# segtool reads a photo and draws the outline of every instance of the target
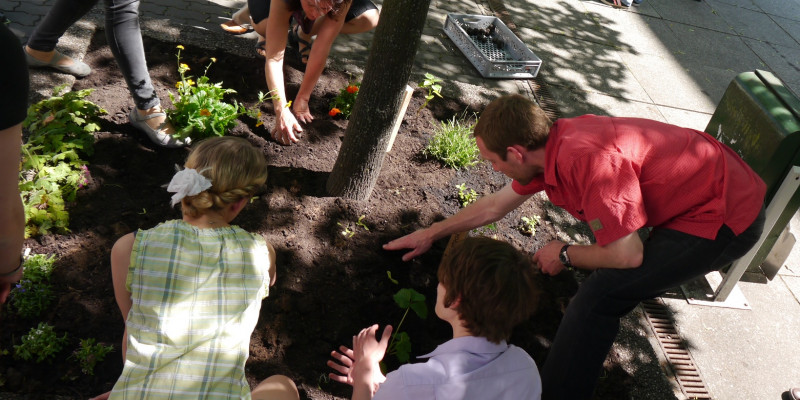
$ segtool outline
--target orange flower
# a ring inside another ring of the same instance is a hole
[[[346,91],[351,94],[357,93],[359,90],[359,88],[357,86],[353,85],[349,85],[348,87],[347,85]]]
[[[200,113],[201,116],[210,116],[211,114],[209,110],[207,109],[201,109],[199,113]]]
[[[341,113],[341,109],[340,111],[338,108],[333,108],[329,111],[329,115],[333,117],[334,116]]]

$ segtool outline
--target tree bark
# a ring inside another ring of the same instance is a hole
[[[383,4],[379,21],[375,32],[362,82],[337,159],[326,185],[330,195],[359,200],[367,200],[378,178],[390,137],[393,123],[398,115],[428,12],[430,0],[386,0]]]

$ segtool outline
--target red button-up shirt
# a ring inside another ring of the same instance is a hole
[[[737,235],[750,226],[762,208],[766,189],[765,183],[735,152],[706,133],[646,119],[605,117],[586,115],[581,117],[556,120],[545,148],[545,171],[525,186],[514,180],[512,187],[517,194],[525,195],[544,190],[553,204],[563,208],[576,218],[589,224],[599,245],[606,245],[643,227],[662,227],[713,240],[724,223]]]

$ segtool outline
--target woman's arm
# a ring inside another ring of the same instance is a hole
[[[312,45],[306,67],[306,70],[297,95],[293,104],[293,108],[299,120],[305,122],[311,122],[313,118],[308,107],[311,94],[323,71],[333,43],[344,25],[345,16],[349,8],[349,4],[347,9],[342,9],[338,16],[332,17],[327,15],[321,18],[318,24],[317,36]]]
[[[272,132],[273,138],[283,144],[288,144],[299,141],[294,132],[302,132],[302,128],[287,106],[288,102],[286,94],[282,69],[291,13],[283,1],[272,1],[270,5],[269,17],[267,19],[265,53],[266,58],[265,65],[265,75],[268,88],[278,97],[272,100],[276,119]]]

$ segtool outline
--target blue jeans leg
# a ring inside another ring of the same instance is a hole
[[[125,79],[137,109],[145,110],[156,106],[160,104],[147,69],[139,21],[138,9],[140,4],[139,0],[105,0],[106,11],[105,15],[106,35],[108,43]]]
[[[578,400],[591,398],[603,362],[618,332],[620,319],[642,301],[662,294],[666,291],[707,273],[721,268],[744,255],[757,241],[763,229],[764,215],[763,210],[755,222],[744,232],[737,236],[726,226],[722,227],[713,241],[669,229],[654,229],[651,236],[644,244],[644,260],[640,267],[632,269],[604,269],[593,272],[581,285],[574,299],[570,302],[542,369],[543,400],[565,399]]]
[[[59,40],[66,30],[86,14],[99,0],[57,0],[42,20],[35,28],[27,42],[27,46],[35,50],[47,52],[54,50]]]

